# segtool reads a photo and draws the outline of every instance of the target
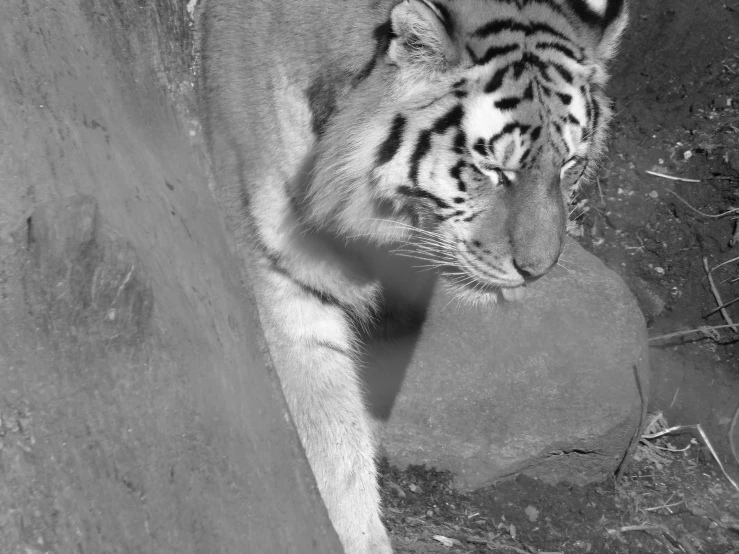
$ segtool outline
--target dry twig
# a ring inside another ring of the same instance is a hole
[[[685,452],[691,448],[690,444],[682,449],[678,449],[658,446],[650,443],[649,446],[651,448],[668,452],[676,453],[680,453]]]
[[[715,313],[720,311],[725,308],[737,302],[739,302],[739,297],[737,297],[721,305],[707,313],[704,317],[707,317]]]
[[[684,503],[684,499],[679,501],[671,504],[666,504],[658,506],[648,508],[644,508],[645,511],[656,511],[662,509],[666,509],[670,511],[671,514],[673,512],[669,509],[671,508],[679,505],[683,503]]]
[[[674,191],[668,189],[667,191],[674,195],[680,200],[689,208],[700,215],[704,217],[711,218],[719,218],[739,212],[739,208],[732,208],[726,211],[719,214],[708,214],[699,210],[694,207]]]
[[[621,527],[618,531],[623,532],[645,531],[643,532],[652,531],[670,532],[666,527],[662,525],[650,524],[645,524],[643,525],[634,525]]]
[[[729,440],[731,451],[737,464],[739,464],[739,455],[736,448],[734,438],[737,422],[739,419],[739,406],[737,406],[737,409],[734,414],[729,430]]]
[[[679,543],[688,554],[699,554],[696,550],[688,540],[687,537],[684,536],[679,539]]]
[[[493,546],[493,548],[499,548],[497,547],[508,549],[513,551],[519,554],[530,554],[530,552],[520,549],[514,546],[504,544],[500,543],[496,544],[489,543],[489,545]]]
[[[716,326],[702,326],[697,328],[660,335],[654,337],[650,337],[647,341],[655,341],[698,333],[701,333],[710,338],[716,339],[717,338],[711,331],[735,327],[732,325],[720,325]]]
[[[706,272],[711,289],[717,304],[720,308],[720,312],[722,315],[726,322],[735,333],[739,332],[739,331],[732,320],[726,309],[722,307],[723,303],[718,290],[713,279],[711,271],[708,265],[707,257],[703,256],[703,262],[704,268]]]
[[[704,443],[709,450],[724,475],[737,491],[739,491],[739,484],[727,473],[721,460],[700,424],[696,424],[692,425],[680,425],[661,430],[654,433],[642,435],[642,439],[646,440],[651,439],[658,438],[665,435],[677,432],[681,432],[690,429],[696,429],[700,435]]]
[[[739,260],[739,256],[738,256],[723,262],[714,267],[711,271],[714,271],[719,268],[723,266]],[[739,223],[739,219],[737,222]]]
[[[645,173],[655,176],[675,181],[694,183],[700,183],[700,180],[686,178],[682,178],[673,176],[652,171],[647,170]]]
[[[619,483],[632,460],[640,439],[646,428],[645,426],[647,414],[648,404],[644,394],[638,367],[634,364],[632,368],[641,403],[641,411],[639,423],[625,454],[615,473],[615,483]]]

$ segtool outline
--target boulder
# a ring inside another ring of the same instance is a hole
[[[452,471],[460,489],[474,489],[521,472],[551,482],[565,481],[579,484],[602,480],[611,475],[621,462],[640,421],[642,401],[638,388],[637,373],[645,399],[648,391],[646,324],[635,300],[622,280],[595,257],[574,243],[568,245],[559,267],[527,287],[525,300],[482,308],[462,305],[438,286],[433,294],[421,333],[398,339],[391,344],[375,344],[367,375],[370,398],[377,415],[386,422],[382,444],[392,464],[422,464]]]

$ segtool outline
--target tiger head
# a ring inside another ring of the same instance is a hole
[[[506,297],[516,297],[515,289],[551,270],[562,252],[568,216],[567,205],[573,191],[594,166],[602,150],[611,105],[602,90],[607,78],[606,65],[612,57],[627,18],[624,0],[403,0],[392,8],[384,42],[368,75],[347,93],[321,140],[310,196],[313,220],[333,225],[343,236],[370,236],[378,243],[403,242],[401,250],[440,268],[461,294],[477,300],[495,297],[499,290]]]

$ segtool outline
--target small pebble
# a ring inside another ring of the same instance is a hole
[[[525,512],[527,516],[531,522],[536,522],[539,516],[539,512],[538,509],[533,506],[529,505],[531,506],[526,507]]]
[[[659,196],[658,192],[653,190],[649,194],[650,197],[654,199],[657,199]]]

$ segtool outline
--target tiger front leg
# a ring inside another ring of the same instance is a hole
[[[365,404],[359,379],[354,347],[354,337],[346,316],[340,306],[324,300],[286,275],[276,271],[268,271],[257,281],[260,314],[269,348],[280,379],[283,391],[330,518],[347,554],[392,554],[392,549],[389,538],[380,518],[380,505],[371,418]]]

